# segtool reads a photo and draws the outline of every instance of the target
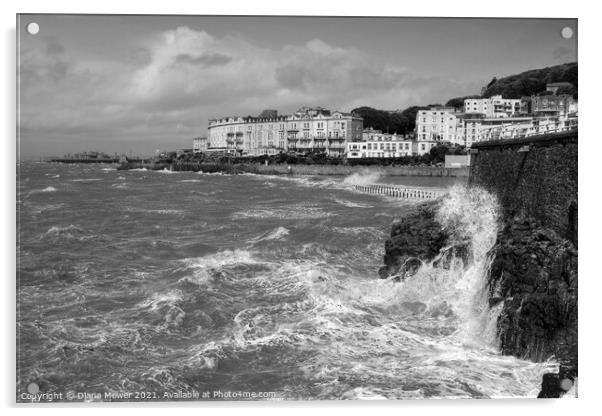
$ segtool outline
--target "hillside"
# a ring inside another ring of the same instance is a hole
[[[482,96],[486,98],[495,95],[501,95],[505,98],[520,98],[523,96],[535,95],[545,90],[548,83],[561,82],[568,82],[574,85],[574,89],[564,92],[575,95],[577,93],[578,81],[578,64],[575,62],[544,68],[531,70],[498,79],[494,77],[490,83],[484,89]]]

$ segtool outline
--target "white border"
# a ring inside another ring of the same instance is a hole
[[[550,17],[579,18],[580,106],[580,150],[579,154],[580,200],[580,300],[579,304],[580,350],[579,400],[484,400],[377,402],[227,403],[165,403],[146,406],[131,404],[89,406],[83,411],[94,414],[105,414],[108,407],[111,412],[130,413],[134,407],[143,407],[144,413],[163,414],[170,407],[176,407],[178,412],[210,413],[224,411],[248,414],[298,414],[339,411],[351,414],[364,414],[368,411],[391,414],[419,412],[423,414],[503,415],[522,414],[526,411],[550,414],[588,413],[597,408],[598,390],[602,387],[600,368],[600,330],[602,279],[598,260],[600,221],[597,214],[602,198],[598,198],[600,186],[599,171],[602,135],[599,125],[600,93],[601,67],[599,48],[601,17],[593,4],[562,1],[529,2],[510,0],[497,2],[468,1],[464,2],[433,0],[407,3],[375,0],[358,4],[347,1],[306,0],[302,1],[246,1],[189,2],[174,0],[125,2],[121,0],[107,0],[92,2],[54,0],[22,1],[10,3],[2,2],[0,17],[3,26],[4,48],[2,75],[4,96],[1,102],[4,132],[1,153],[5,162],[2,168],[2,193],[5,197],[2,206],[3,235],[1,252],[2,257],[4,290],[3,349],[0,381],[3,404],[12,413],[15,409],[15,176],[16,156],[15,133],[15,29],[16,13],[104,13],[137,14],[275,14],[327,15],[474,17]],[[19,406],[19,411],[58,414],[82,412],[82,407],[56,405],[35,408]]]

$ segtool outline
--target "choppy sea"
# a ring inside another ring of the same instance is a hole
[[[345,177],[304,177],[202,174],[189,172],[118,171],[111,165],[68,165],[22,162],[18,179],[17,340],[17,401],[33,382],[41,392],[89,393],[74,400],[203,399],[380,399],[536,397],[543,373],[557,368],[555,362],[536,363],[498,354],[495,330],[496,310],[489,310],[485,295],[486,252],[494,244],[497,227],[497,207],[494,198],[481,190],[468,190],[457,180],[445,178],[380,178],[368,173]],[[403,216],[417,202],[356,192],[352,184],[381,181],[450,190],[439,213],[439,220],[459,236],[472,240],[473,262],[466,268],[457,263],[444,270],[425,263],[416,275],[401,283],[378,279],[377,269],[383,264],[384,244],[394,220]],[[123,395],[146,391],[149,397]]]

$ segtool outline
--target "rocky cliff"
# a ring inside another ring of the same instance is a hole
[[[577,295],[578,281],[577,250],[572,242],[531,218],[517,217],[507,220],[498,235],[497,241],[491,253],[493,259],[489,276],[490,304],[505,302],[498,320],[498,331],[500,339],[501,352],[537,361],[553,357],[560,362],[560,374],[547,376],[542,386],[541,397],[558,397],[564,391],[560,384],[571,385],[577,374]]]

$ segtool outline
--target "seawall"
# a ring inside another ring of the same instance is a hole
[[[502,222],[495,245],[490,253],[492,261],[488,279],[490,305],[503,304],[497,324],[501,353],[538,361],[554,358],[560,363],[559,374],[545,374],[539,397],[559,397],[571,386],[578,374],[577,346],[578,286],[577,218],[578,198],[578,131],[510,140],[482,142],[472,145],[469,185],[482,187],[496,195],[502,210]]]
[[[440,177],[468,177],[468,168],[452,168],[421,166],[376,166],[326,165],[315,164],[311,165],[295,164],[272,164],[268,165],[258,164],[238,164],[216,163],[182,162],[174,162],[171,167],[174,171],[194,171],[215,172],[219,171],[227,173],[248,173],[278,175],[319,175],[346,176],[368,170],[379,174],[382,176],[417,176]]]
[[[473,144],[471,151],[471,161],[469,179],[469,184],[481,186],[497,196],[507,218],[516,215],[529,216],[577,245],[577,189],[578,185],[577,170],[577,130],[569,132],[512,140],[490,141]]]

